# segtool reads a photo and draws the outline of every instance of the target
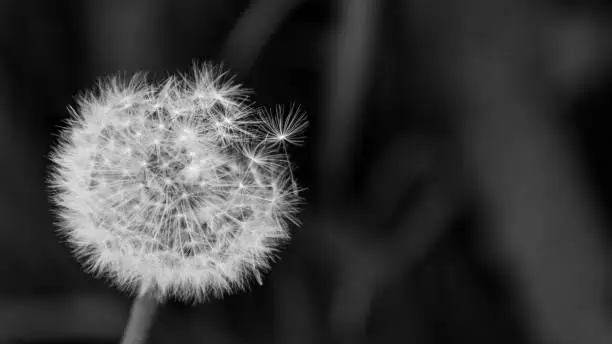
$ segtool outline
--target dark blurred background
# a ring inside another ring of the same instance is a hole
[[[612,6],[603,0],[193,0],[69,0],[65,1],[3,0],[0,9],[0,343],[117,343],[127,320],[131,297],[84,273],[55,232],[54,219],[45,189],[49,152],[77,94],[93,86],[99,76],[147,70],[153,79],[189,69],[194,60],[223,64],[244,86],[254,90],[253,100],[264,106],[299,104],[311,119],[306,144],[290,150],[306,199],[299,227],[292,228],[293,238],[261,286],[196,306],[171,301],[161,306],[149,343],[472,343],[612,343],[611,240],[612,178],[610,120],[612,105]]]

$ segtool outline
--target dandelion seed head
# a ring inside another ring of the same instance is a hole
[[[100,83],[97,91],[82,96],[51,156],[53,167],[49,180],[60,221],[59,231],[67,240],[80,260],[92,273],[105,276],[120,288],[135,292],[144,286],[155,284],[161,298],[169,296],[196,301],[242,288],[253,277],[260,280],[260,271],[268,269],[279,244],[288,239],[288,221],[293,221],[300,201],[294,180],[287,182],[287,172],[291,167],[286,152],[278,153],[273,149],[277,142],[270,141],[271,133],[284,137],[282,143],[299,143],[306,118],[301,115],[280,123],[280,117],[258,114],[248,106],[246,94],[222,73],[208,65],[195,68],[192,76],[172,77],[158,85],[149,84],[143,75],[136,75],[128,83],[114,77]]]

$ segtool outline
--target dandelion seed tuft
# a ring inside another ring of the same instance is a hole
[[[252,278],[260,281],[260,272],[268,269],[279,245],[289,238],[288,223],[295,222],[300,199],[286,150],[279,153],[278,144],[300,144],[306,123],[304,115],[282,118],[253,110],[244,91],[217,69],[206,65],[195,68],[192,76],[171,77],[158,85],[151,84],[140,74],[127,81],[112,77],[100,83],[98,89],[81,97],[60,137],[60,141],[51,154],[52,168],[49,181],[59,217],[59,230],[80,260],[92,273],[106,277],[120,288],[135,292],[154,285],[159,298],[174,296],[184,300],[199,301],[245,287]]]

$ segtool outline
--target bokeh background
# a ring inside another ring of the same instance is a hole
[[[214,62],[235,73],[237,80],[255,91],[253,100],[264,106],[299,104],[311,119],[306,144],[291,149],[306,201],[299,226],[262,286],[195,306],[171,301],[161,307],[150,336],[150,343],[308,343],[539,343],[612,344],[611,234],[612,186],[612,135],[612,6],[603,0],[65,0],[4,0],[0,2],[0,343],[117,343],[128,318],[131,297],[84,273],[57,235],[45,185],[50,148],[79,93],[93,86],[99,76],[147,70],[152,79],[189,69],[194,60]]]

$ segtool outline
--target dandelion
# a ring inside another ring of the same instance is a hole
[[[58,208],[59,230],[86,268],[97,276],[103,276],[120,288],[159,302],[170,296],[188,301],[197,302],[243,288],[252,277],[261,283],[261,272],[268,269],[279,245],[289,239],[288,224],[295,221],[300,198],[286,149],[278,151],[278,144],[298,144],[306,124],[304,116],[282,118],[258,112],[248,105],[247,94],[216,68],[205,65],[195,68],[192,76],[171,77],[159,85],[149,84],[143,75],[137,75],[125,83],[116,77],[100,82],[98,89],[81,97],[51,156],[53,167],[49,179],[54,201]]]

